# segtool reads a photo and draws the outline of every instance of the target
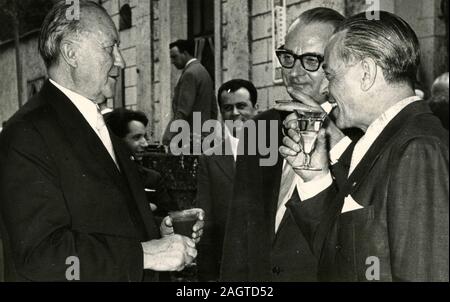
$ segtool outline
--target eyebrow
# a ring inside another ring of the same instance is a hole
[[[317,52],[306,52],[304,53],[300,54],[303,55],[313,55],[322,57],[325,55]],[[286,48],[283,46],[281,49],[289,52],[293,54],[298,55],[293,51],[291,50]]]

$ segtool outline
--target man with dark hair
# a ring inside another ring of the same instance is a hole
[[[223,142],[212,149],[205,152],[207,155],[200,156],[198,174],[198,191],[196,201],[198,207],[204,209],[206,214],[205,230],[201,245],[199,245],[199,255],[198,259],[199,277],[200,281],[217,281],[219,277],[219,271],[222,255],[223,240],[228,216],[229,205],[232,197],[235,165],[240,134],[244,123],[256,115],[257,103],[257,90],[251,82],[241,79],[234,79],[223,84],[218,90],[218,101],[223,120]]]
[[[218,111],[214,91],[214,84],[209,74],[203,65],[194,57],[194,42],[190,40],[179,40],[170,44],[170,56],[172,64],[178,69],[183,71],[175,88],[174,96],[172,101],[173,119],[169,123],[163,136],[163,144],[169,146],[172,139],[178,132],[170,132],[170,127],[173,122],[179,120],[187,121],[190,127],[191,133],[190,141],[192,145],[194,139],[199,141],[203,133],[194,133],[193,125],[194,113],[201,113],[200,126],[206,121],[217,118]],[[209,134],[205,133],[203,136]]]
[[[135,166],[130,160],[130,153],[116,137],[110,134],[96,103],[103,96],[109,98],[114,96],[114,88],[118,74],[125,64],[119,49],[119,35],[111,18],[102,6],[90,1],[79,0],[79,18],[66,18],[72,7],[64,1],[57,2],[43,21],[39,42],[39,49],[47,67],[49,79],[38,94],[34,97],[9,120],[0,137],[0,223],[6,258],[6,280],[25,281],[129,281],[158,280],[158,271],[179,271],[192,262],[196,255],[195,243],[201,234],[202,220],[194,226],[194,239],[174,234],[169,216],[158,228],[148,204]],[[204,214],[199,210],[199,221]]]
[[[148,124],[148,120],[145,114],[140,111],[134,111],[122,108],[118,108],[105,115],[105,122],[115,135],[119,137],[127,146],[133,155],[133,161],[135,162],[144,185],[148,201],[150,202],[155,215],[159,217],[165,217],[169,211],[173,211],[178,209],[176,204],[169,195],[162,176],[159,172],[144,166],[142,161],[148,145],[147,139],[146,128]]]
[[[284,205],[295,192],[299,179],[280,156],[274,166],[260,166],[261,155],[245,154],[237,158],[233,197],[230,206],[225,234],[221,272],[221,279],[227,281],[317,281],[317,262],[299,228]],[[335,28],[345,17],[331,9],[321,7],[305,11],[293,22],[288,31],[285,45],[276,51],[281,65],[284,84],[292,97],[297,100],[297,94],[308,96],[318,108],[320,103],[328,112],[333,108],[327,101],[325,74],[321,68],[325,46]],[[276,148],[281,145],[284,112],[271,109],[255,117],[256,122],[265,121],[269,129],[269,121],[277,121],[278,144]],[[335,129],[333,146],[345,135]],[[271,141],[269,135],[261,142],[257,141],[257,145],[264,144],[269,147]],[[243,137],[241,141],[255,143],[254,137]],[[345,150],[349,143],[348,139],[343,141],[341,149]]]
[[[299,136],[292,128],[279,151],[305,183],[300,185],[299,194],[287,205],[310,243],[313,251],[319,258],[320,279],[330,281],[448,281],[449,235],[449,148],[448,133],[432,113],[427,103],[419,99],[414,92],[414,82],[420,59],[420,47],[415,33],[405,21],[391,13],[380,11],[380,20],[368,20],[364,12],[349,18],[338,28],[326,47],[324,68],[329,84],[330,101],[337,103],[337,124],[340,128],[357,127],[365,132],[364,136],[358,141],[351,155],[350,166],[347,178],[343,183],[336,183],[329,171],[325,130],[321,130],[316,148],[311,157],[315,167],[321,167],[321,171],[306,171],[298,168],[303,161]]]

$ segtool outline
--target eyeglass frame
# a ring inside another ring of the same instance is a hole
[[[288,69],[292,69],[295,65],[297,60],[299,60],[303,68],[307,71],[311,72],[315,72],[319,70],[321,66],[324,61],[324,56],[316,54],[317,53],[305,53],[301,55],[298,55],[288,50],[284,49],[284,45],[275,50],[276,55],[279,62],[282,67]],[[314,57],[317,59],[319,63],[317,69],[313,70],[309,69],[306,68],[304,63],[302,59],[308,56],[310,57]],[[288,67],[284,65],[281,61],[280,56],[282,54],[288,54],[293,56],[294,60],[292,66]]]

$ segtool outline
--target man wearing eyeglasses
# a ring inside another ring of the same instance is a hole
[[[225,237],[221,270],[221,279],[227,281],[317,281],[317,262],[299,228],[284,205],[289,201],[301,180],[284,160],[280,157],[274,166],[259,166],[261,155],[244,155],[238,157],[235,175],[233,200],[230,206],[229,219]],[[332,107],[327,101],[327,83],[322,67],[325,47],[334,30],[345,18],[334,10],[326,8],[315,8],[301,14],[290,27],[286,39],[286,44],[275,52],[282,66],[283,80],[288,92],[293,98],[311,106],[318,107],[322,106],[325,111],[330,112]],[[268,121],[275,120],[278,124],[278,142],[280,146],[283,137],[282,130],[282,122],[289,113],[271,109],[259,115],[254,119]],[[338,135],[333,135],[336,144],[344,135],[334,125],[330,125]],[[344,141],[342,150],[347,149],[348,143]],[[282,110],[293,110],[284,108],[290,104],[283,104]],[[305,106],[296,101],[298,107]],[[267,143],[271,139],[265,138]]]

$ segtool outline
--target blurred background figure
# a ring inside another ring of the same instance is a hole
[[[160,173],[154,170],[148,168],[143,165],[143,158],[148,145],[146,132],[146,128],[148,124],[148,119],[144,113],[140,111],[133,111],[122,108],[118,108],[105,115],[105,121],[111,131],[123,141],[133,155],[132,159],[136,164],[143,183],[145,187],[147,198],[150,203],[155,215],[160,218],[165,217],[169,211],[178,209],[176,202],[174,202],[168,193],[164,180]]]
[[[433,112],[441,121],[444,127],[448,130],[449,128],[449,72],[446,72],[438,77],[434,82],[431,89],[431,96],[428,100],[430,107]]]

